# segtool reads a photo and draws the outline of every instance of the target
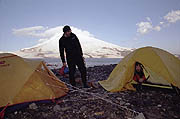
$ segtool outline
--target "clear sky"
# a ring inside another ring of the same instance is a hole
[[[20,36],[13,34],[13,29],[19,29],[31,27],[40,26],[51,28],[68,24],[80,29],[88,31],[96,37],[96,38],[119,45],[125,47],[137,48],[144,46],[153,46],[162,48],[171,52],[180,54],[180,0],[0,0],[0,51],[16,51],[22,48],[30,47],[38,43],[39,38]]]

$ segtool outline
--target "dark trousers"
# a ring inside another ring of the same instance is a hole
[[[86,84],[86,74],[87,74],[85,65],[84,60],[82,56],[74,56],[76,57],[71,57],[67,58],[67,62],[69,69],[69,77],[71,85],[75,86],[76,84],[74,76],[76,70],[76,66],[77,66],[81,74],[82,81],[85,86]]]

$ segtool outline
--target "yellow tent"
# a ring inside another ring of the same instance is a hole
[[[0,107],[2,107],[8,104],[12,105],[20,103],[35,101],[51,99],[59,98],[60,97],[66,95],[66,94],[68,90],[67,86],[62,82],[59,80],[57,78],[46,66],[43,61],[39,61],[24,59],[16,55],[11,54],[7,53],[3,53],[1,54],[0,55]]]
[[[101,81],[99,82],[103,88],[104,88],[108,91],[115,92],[125,90],[135,90],[133,86],[132,87],[135,63],[135,62],[139,62],[144,66],[146,70],[145,73],[149,73],[147,74],[151,76],[148,80],[149,82],[157,84],[171,85],[172,84],[177,87],[180,88],[180,61],[178,58],[171,54],[161,49],[152,47],[145,47],[136,50],[132,52],[121,60],[120,62],[115,68],[112,72],[107,80]]]

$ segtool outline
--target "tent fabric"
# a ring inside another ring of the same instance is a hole
[[[149,82],[157,84],[161,84],[170,85],[172,84],[177,87],[180,88],[180,60],[176,57],[168,52],[158,48],[150,47],[144,47],[136,50],[132,52],[121,60],[120,62],[114,69],[110,75],[107,80],[101,81],[99,81],[100,85],[108,91],[114,92],[126,90],[135,90],[133,86],[132,85],[132,81],[134,73],[135,62],[139,62],[143,65],[150,76],[148,80]]]
[[[67,86],[56,77],[47,67],[44,63],[43,61],[40,61],[25,59],[13,54],[5,53],[1,53],[0,56],[0,107],[6,106],[7,104],[12,105],[27,102],[43,100],[52,99],[58,98],[67,94],[68,90]]]

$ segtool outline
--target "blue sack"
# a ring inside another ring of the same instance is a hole
[[[68,74],[69,73],[69,69],[70,68],[66,67],[64,69],[64,74]]]

